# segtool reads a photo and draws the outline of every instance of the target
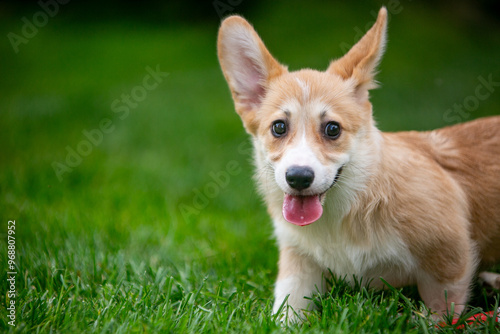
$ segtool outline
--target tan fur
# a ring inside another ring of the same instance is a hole
[[[302,297],[325,289],[322,279],[330,271],[351,281],[353,275],[363,276],[364,282],[372,280],[372,286],[383,287],[378,277],[382,277],[395,287],[416,283],[423,300],[434,312],[443,313],[454,303],[456,312],[461,312],[467,300],[470,282],[479,264],[483,267],[500,262],[500,117],[486,118],[429,132],[382,133],[375,127],[368,90],[375,87],[373,77],[385,47],[387,12],[382,8],[375,24],[359,42],[343,57],[332,62],[325,72],[310,70],[289,72],[272,57],[252,27],[242,17],[230,17],[224,21],[219,31],[218,52],[220,63],[232,93],[236,110],[253,139],[259,186],[273,221],[277,238],[281,249],[278,280],[275,291],[275,313],[288,293],[290,306],[298,310],[311,307]],[[299,227],[286,222],[282,215],[283,193],[290,192],[280,172],[294,157],[289,154],[300,147],[306,148],[321,179],[300,195],[321,196],[324,212],[320,219],[310,225]],[[333,120],[341,124],[341,135],[335,140],[324,136],[325,123]],[[272,136],[271,125],[278,120],[287,122],[287,134],[281,137]],[[325,188],[324,184],[330,184],[340,167],[343,171],[334,187]],[[488,281],[495,282],[495,276],[484,275]]]

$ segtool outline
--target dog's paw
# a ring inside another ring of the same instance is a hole
[[[289,325],[298,323],[302,322],[305,318],[302,310],[296,310],[288,304],[288,297],[280,303],[275,302],[273,309],[273,315],[275,318],[275,320],[285,325]]]
[[[301,311],[297,312],[292,308],[288,306],[286,306],[286,310],[284,310],[279,313],[274,313],[275,318],[276,316],[276,321],[279,321],[281,324],[286,325],[291,325],[303,322],[305,318],[302,312]]]

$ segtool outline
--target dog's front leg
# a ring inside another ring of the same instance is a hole
[[[281,321],[293,322],[298,320],[303,317],[303,310],[311,310],[315,307],[312,301],[305,297],[311,297],[315,292],[324,293],[326,288],[323,272],[319,266],[309,257],[299,253],[291,247],[286,247],[281,249],[280,253],[279,268],[279,273],[275,288],[275,300],[273,310],[274,315],[281,311]],[[287,298],[287,304],[283,303]]]

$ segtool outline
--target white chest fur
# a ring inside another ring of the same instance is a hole
[[[283,220],[275,221],[275,230],[280,246],[291,246],[314,261],[327,273],[329,270],[338,277],[344,278],[348,281],[352,281],[355,276],[358,280],[362,278],[362,284],[372,281],[371,286],[381,286],[380,276],[393,285],[398,286],[412,283],[416,266],[416,262],[403,241],[396,233],[380,233],[371,235],[369,239],[362,242],[353,239],[340,228],[340,224],[334,224],[322,219],[309,226],[301,227],[295,226]]]

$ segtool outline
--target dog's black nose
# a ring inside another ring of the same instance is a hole
[[[290,166],[286,172],[286,180],[289,186],[299,191],[307,188],[313,183],[314,177],[314,171],[310,167],[304,166]]]

